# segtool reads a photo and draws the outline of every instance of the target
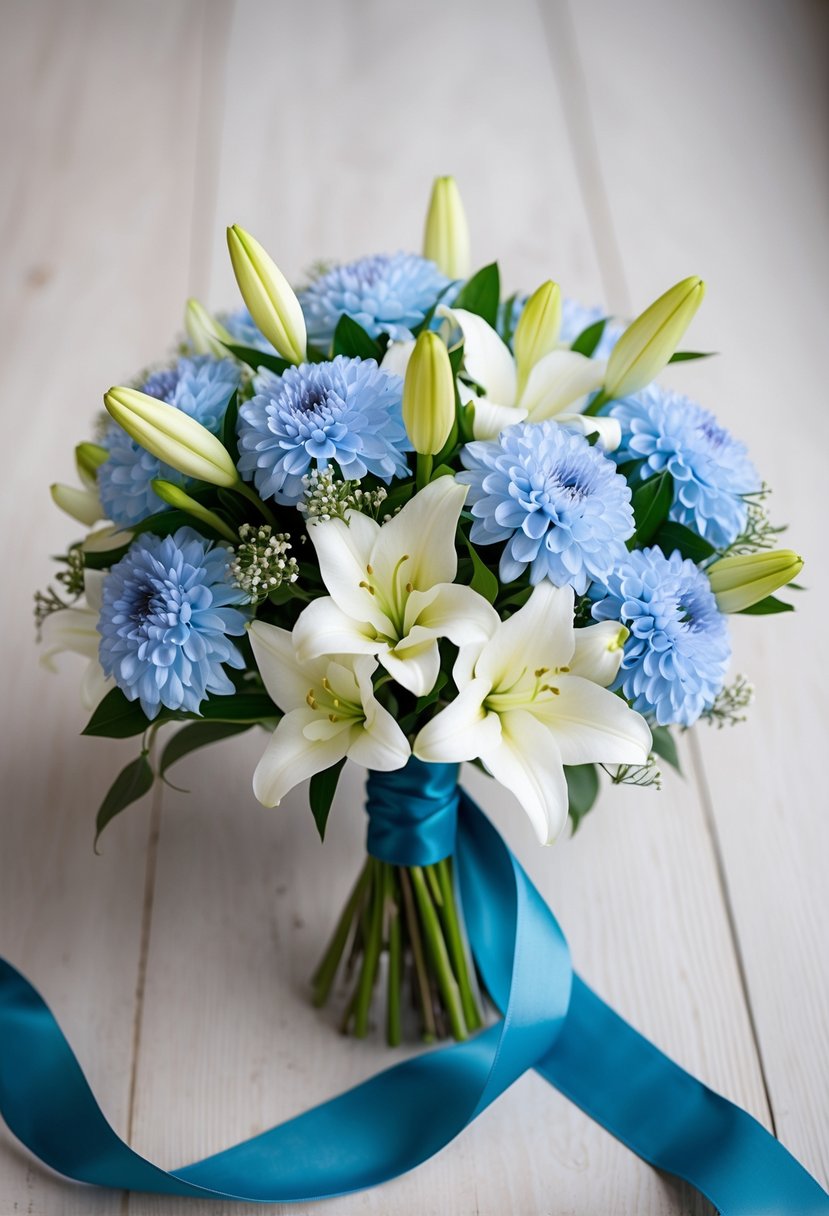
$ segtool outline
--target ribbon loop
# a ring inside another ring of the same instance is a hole
[[[404,768],[390,772],[370,771],[366,787],[368,823],[367,850],[370,855],[386,863],[403,866],[421,866],[434,864],[451,855],[455,848],[459,799],[457,764],[430,764],[411,757]]]

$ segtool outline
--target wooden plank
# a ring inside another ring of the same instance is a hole
[[[3,5],[0,47],[0,117],[5,181],[0,206],[6,236],[0,312],[0,392],[4,413],[4,624],[2,650],[3,814],[0,829],[0,951],[29,975],[54,1006],[108,1116],[121,1131],[127,1130],[133,1054],[135,1001],[144,901],[148,819],[145,807],[112,827],[97,858],[92,851],[94,816],[101,794],[133,749],[76,737],[86,718],[77,698],[82,660],[66,657],[59,678],[39,669],[31,614],[32,592],[55,574],[47,554],[59,551],[82,530],[50,504],[48,482],[74,479],[72,446],[90,433],[103,391],[163,352],[179,319],[179,301],[186,284],[200,42],[200,3],[62,3],[38,0]],[[3,1127],[0,1131],[0,1212],[84,1216],[122,1211],[121,1195],[70,1186],[29,1158]]]
[[[509,283],[529,285],[551,272],[587,300],[600,297],[601,277],[552,77],[540,17],[531,4],[425,4],[412,11],[382,4],[273,6],[250,2],[236,5],[226,76],[227,95],[216,211],[218,224],[237,220],[256,232],[294,277],[316,256],[346,257],[382,247],[417,246],[428,184],[435,172],[456,172],[473,222],[477,262],[501,255]],[[256,807],[247,782],[263,740],[253,735],[222,745],[222,752],[182,765],[182,781],[195,791],[189,799],[166,795],[134,1126],[136,1147],[168,1165],[208,1153],[275,1122],[375,1071],[393,1056],[377,1044],[342,1041],[305,1003],[307,978],[358,863],[362,845],[359,772],[345,777],[324,850],[317,843],[301,790],[275,812]],[[668,780],[666,794],[615,791],[574,842],[540,851],[511,797],[474,775],[471,780],[561,916],[583,973],[630,1018],[684,1063],[764,1117],[764,1098],[709,840],[694,784]],[[529,1211],[702,1212],[706,1208],[688,1192],[658,1177],[535,1078],[526,1078],[451,1149],[398,1184],[336,1204],[345,1212]],[[216,307],[235,299],[221,231],[213,239],[208,301]],[[131,1216],[178,1212],[176,1202],[132,1196]],[[274,48],[274,71],[250,71],[252,47]],[[238,1204],[219,1204],[211,1212],[242,1212]]]

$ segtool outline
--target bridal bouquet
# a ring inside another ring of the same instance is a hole
[[[106,417],[75,453],[81,487],[53,486],[54,500],[91,531],[67,551],[55,586],[37,596],[36,614],[48,662],[62,649],[87,657],[82,693],[92,715],[84,734],[141,740],[139,755],[117,777],[98,811],[97,833],[187,753],[254,727],[263,728],[262,756],[252,777],[256,798],[271,808],[308,777],[310,806],[322,837],[342,765],[350,758],[368,769],[369,855],[313,980],[313,999],[321,1005],[345,976],[344,1029],[366,1035],[382,974],[387,1040],[399,1043],[413,1007],[422,1036],[463,1038],[484,1024],[481,990],[471,955],[454,864],[458,764],[473,761],[513,792],[545,844],[590,810],[603,775],[612,783],[658,784],[657,759],[676,764],[674,728],[738,720],[751,692],[744,680],[728,685],[729,613],[768,614],[789,610],[773,593],[796,577],[803,563],[793,551],[775,550],[764,485],[744,447],[701,404],[653,382],[668,363],[703,357],[677,348],[705,293],[696,276],[677,283],[627,326],[564,298],[554,280],[504,299],[496,263],[470,274],[468,230],[455,183],[439,178],[428,211],[423,254],[374,255],[319,271],[296,293],[260,244],[237,225],[227,231],[230,256],[245,308],[215,317],[190,300],[184,337],[173,355],[105,394]],[[178,726],[159,751],[155,737]]]

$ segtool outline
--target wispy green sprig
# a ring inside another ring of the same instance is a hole
[[[733,683],[724,687],[710,708],[701,715],[704,720],[720,729],[726,726],[734,726],[747,720],[747,710],[754,700],[755,688],[744,675],[738,674]]]

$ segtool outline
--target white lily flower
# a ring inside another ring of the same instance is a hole
[[[403,767],[410,756],[410,745],[394,718],[375,698],[371,677],[379,664],[368,655],[323,657],[299,663],[291,632],[260,621],[254,621],[249,630],[254,656],[269,695],[284,713],[253,775],[254,794],[264,806],[276,806],[295,785],[348,757],[370,769],[388,771]]]
[[[105,572],[87,569],[84,574],[85,606],[76,605],[50,613],[41,624],[41,640],[45,648],[40,659],[42,665],[52,672],[57,670],[54,660],[55,655],[66,652],[77,654],[89,660],[81,682],[81,700],[84,708],[90,711],[95,708],[106,693],[115,686],[114,680],[106,677],[98,659],[100,638],[97,628],[101,606],[101,595]]]
[[[530,369],[523,368],[520,378],[515,358],[496,331],[480,317],[468,311],[441,305],[436,312],[462,331],[464,342],[464,366],[468,377],[485,391],[479,396],[459,380],[458,387],[462,402],[474,406],[473,433],[476,439],[493,439],[506,427],[521,421],[539,422],[551,418],[567,426],[577,426],[584,434],[597,433],[604,450],[613,450],[621,442],[621,430],[615,419],[584,416],[581,412],[590,395],[602,385],[606,368],[605,361],[592,359],[566,348],[552,350],[542,356]]]
[[[651,733],[644,719],[603,686],[615,675],[607,659],[611,631],[574,630],[572,588],[556,588],[546,581],[535,587],[528,601],[482,645],[463,647],[452,672],[459,695],[421,730],[412,746],[415,757],[428,762],[454,762],[480,758],[493,777],[515,793],[527,812],[541,841],[551,843],[565,825],[569,809],[564,766],[594,762],[644,764],[650,751]]]
[[[453,583],[457,570],[455,531],[468,488],[445,475],[430,483],[381,526],[368,516],[352,511],[346,520],[308,520],[308,533],[316,550],[322,578],[331,596],[316,599],[299,615],[293,634],[301,663],[324,654],[374,654],[397,682],[418,696],[426,695],[435,685],[440,665],[438,638],[446,637],[459,646],[482,642],[498,626],[498,617],[491,605],[473,589]]]

